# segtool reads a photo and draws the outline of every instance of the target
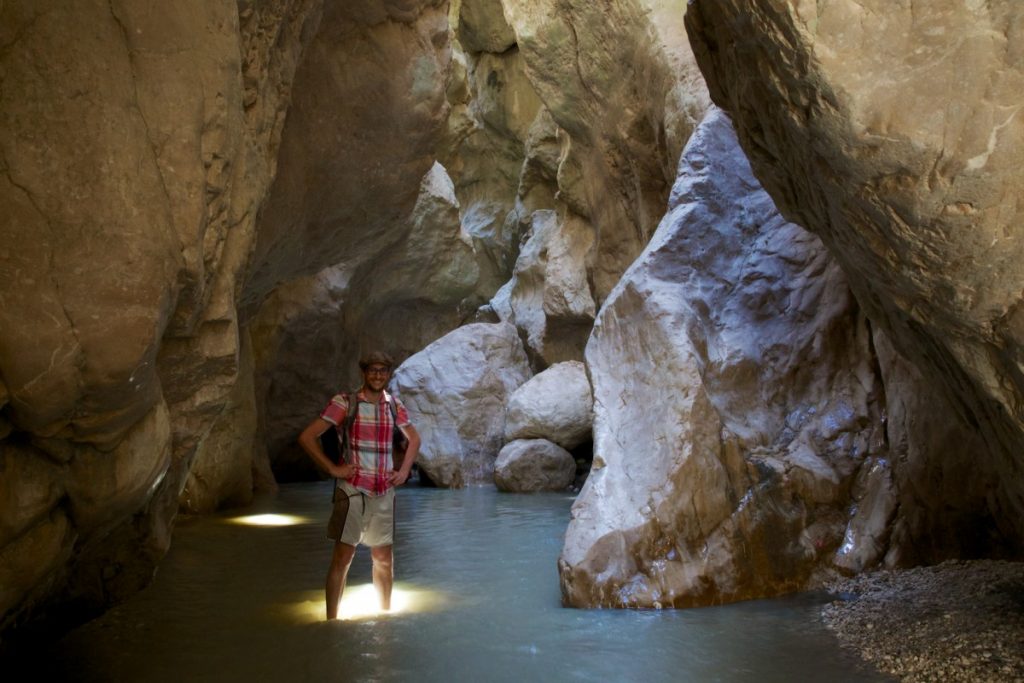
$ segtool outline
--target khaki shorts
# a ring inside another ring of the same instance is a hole
[[[330,539],[354,546],[361,544],[371,547],[392,545],[394,536],[394,509],[395,491],[393,487],[380,496],[371,496],[363,493],[345,481],[340,481],[334,492],[332,514],[327,527],[327,535]]]

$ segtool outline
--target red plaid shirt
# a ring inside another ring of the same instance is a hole
[[[346,481],[362,492],[374,496],[384,494],[390,487],[386,477],[393,470],[392,445],[394,423],[388,401],[394,401],[396,410],[398,427],[403,427],[410,424],[407,410],[399,400],[384,391],[377,403],[371,403],[361,391],[356,394],[357,411],[349,433],[350,463],[356,465],[356,473]],[[349,395],[340,394],[333,397],[319,417],[335,425],[340,442],[341,434],[336,428],[342,425],[349,410]]]

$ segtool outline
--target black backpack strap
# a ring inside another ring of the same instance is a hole
[[[336,464],[341,464],[347,461],[347,456],[349,448],[349,435],[358,410],[358,398],[355,406],[351,405],[356,394],[352,393],[340,393],[348,405],[345,416],[341,424],[333,425],[333,429],[326,430],[320,437],[321,445],[326,456]]]
[[[396,400],[392,394],[386,394],[386,398],[393,420],[392,445],[392,454],[393,466],[396,470],[401,467],[408,445],[408,439],[399,427],[397,423],[398,421]]]
[[[342,394],[345,398],[348,405],[345,417],[341,425],[335,428],[340,430],[341,438],[341,457],[347,462],[348,458],[350,433],[356,417],[358,413],[358,392],[352,392],[354,393]]]

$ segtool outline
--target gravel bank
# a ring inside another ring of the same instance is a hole
[[[880,670],[910,682],[1024,682],[1024,562],[976,561],[949,561],[936,566],[896,571],[881,571],[844,580],[829,587],[832,592],[850,599],[836,601],[823,608],[824,621],[837,635],[843,645],[856,651]]]

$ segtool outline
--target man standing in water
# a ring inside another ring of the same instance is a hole
[[[321,469],[335,478],[334,507],[328,526],[328,535],[335,543],[326,583],[326,608],[328,621],[337,618],[339,604],[357,545],[361,543],[371,548],[373,581],[383,610],[389,610],[393,583],[394,489],[406,481],[419,448],[420,438],[410,421],[405,406],[385,390],[394,364],[389,355],[375,350],[360,359],[359,365],[363,375],[363,386],[353,395],[340,394],[333,397],[322,413],[305,428],[299,438],[299,444]],[[345,429],[347,425],[348,461],[335,464],[325,455],[319,437],[329,428]],[[408,449],[399,469],[394,469],[392,439],[395,426],[408,438]]]

